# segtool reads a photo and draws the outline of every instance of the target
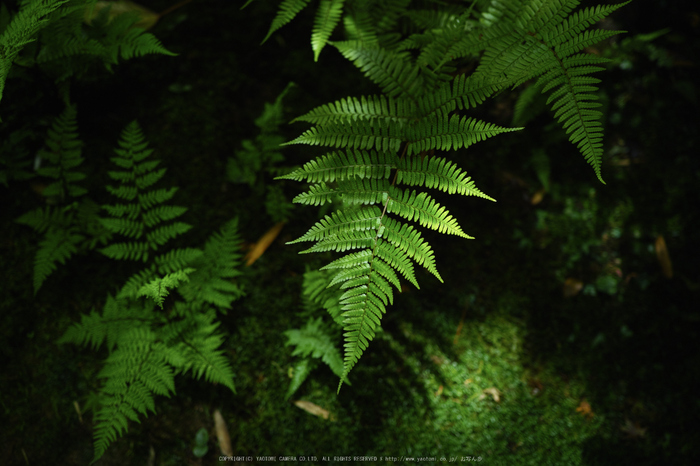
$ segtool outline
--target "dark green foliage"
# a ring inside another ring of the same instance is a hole
[[[242,141],[242,149],[235,151],[234,157],[229,157],[227,165],[227,179],[234,183],[245,183],[249,185],[256,196],[265,197],[265,206],[268,214],[275,222],[288,221],[294,206],[288,202],[279,184],[269,184],[264,175],[276,175],[287,171],[277,166],[285,158],[279,149],[285,138],[280,134],[279,127],[284,121],[283,99],[295,85],[290,82],[272,104],[266,102],[261,115],[255,119],[255,125],[261,130],[254,140],[247,139]]]
[[[4,3],[1,7],[0,14],[0,67],[0,99],[2,98],[5,82],[13,62],[26,45],[36,40],[36,36],[39,31],[51,23],[50,15],[70,0],[42,0],[22,2],[20,10],[16,15],[11,15]]]
[[[243,295],[243,289],[233,280],[241,274],[237,266],[241,261],[240,246],[241,240],[238,234],[238,219],[233,219],[210,237],[205,246],[203,254],[187,263],[196,270],[189,275],[189,281],[181,285],[178,290],[183,297],[190,303],[199,303],[216,306],[223,312],[231,307],[231,302],[237,299]]]
[[[96,6],[96,0],[27,0],[20,3],[20,11],[14,15],[3,5],[0,13],[0,100],[2,95],[5,82],[14,61],[24,66],[38,65],[60,83],[72,75],[84,76],[94,62],[100,62],[109,70],[121,60],[126,60],[147,54],[175,55],[163,47],[156,37],[135,26],[138,16],[130,12],[110,17],[110,6],[100,9],[90,23],[85,25],[86,11],[92,11]],[[19,54],[26,48],[24,55]]]
[[[69,197],[74,198],[87,194],[87,190],[75,183],[85,179],[85,174],[73,170],[82,164],[81,148],[82,144],[78,137],[76,119],[77,113],[75,107],[69,106],[56,120],[48,132],[46,140],[47,149],[39,152],[38,156],[47,162],[49,166],[38,168],[37,174],[55,180],[45,188],[42,194],[47,197],[54,197],[61,203]]]
[[[343,381],[374,337],[388,304],[393,302],[392,285],[400,290],[399,274],[418,288],[413,262],[424,266],[440,279],[431,247],[408,221],[442,232],[470,239],[451,214],[428,193],[425,188],[494,200],[480,191],[460,167],[435,152],[465,149],[475,143],[518,128],[505,128],[464,115],[466,111],[500,91],[537,77],[532,91],[550,92],[547,104],[601,181],[602,128],[596,94],[598,80],[588,76],[608,60],[578,52],[619,32],[586,29],[622,5],[589,8],[574,12],[577,0],[507,0],[503,2],[477,3],[475,8],[451,8],[429,16],[403,2],[358,2],[345,22],[350,40],[331,43],[382,90],[381,96],[350,97],[318,107],[298,119],[315,125],[288,144],[321,145],[341,149],[318,158],[282,178],[311,183],[308,191],[296,197],[294,202],[310,205],[336,204],[337,211],[321,220],[297,241],[312,241],[317,244],[302,252],[354,251],[324,267],[335,271],[327,286],[340,285],[345,347]],[[338,20],[343,2],[321,2],[318,15],[327,19],[319,27],[318,16],[312,45],[317,55]],[[402,16],[411,19],[413,34],[404,38],[386,26]],[[473,74],[455,74],[457,64],[473,58],[477,54],[482,54]],[[364,13],[359,6],[390,4],[394,6],[374,15]],[[283,10],[287,22],[297,13]],[[379,37],[377,31],[392,32]]]
[[[34,269],[34,292],[38,292],[44,282],[56,268],[56,263],[63,264],[80,250],[92,249],[99,243],[105,242],[111,235],[99,225],[97,218],[97,205],[87,198],[76,200],[88,191],[78,183],[85,179],[85,174],[79,170],[83,160],[81,153],[82,142],[78,138],[75,107],[67,107],[65,111],[55,120],[48,132],[46,139],[46,149],[39,151],[37,155],[40,159],[43,166],[37,169],[37,174],[50,179],[49,184],[42,190],[42,195],[46,196],[48,205],[44,208],[38,208],[22,215],[15,221],[29,226],[44,236],[36,253]]]
[[[308,271],[304,274],[303,289],[303,298],[307,312],[315,314],[317,310],[322,309],[329,313],[333,318],[336,324],[336,328],[326,325],[321,318],[309,318],[304,328],[285,331],[287,338],[286,346],[296,346],[291,355],[303,357],[294,367],[292,371],[292,379],[286,394],[286,398],[291,397],[297,390],[316,366],[319,359],[328,366],[339,377],[343,378],[344,367],[342,357],[335,344],[337,326],[342,324],[340,298],[343,293],[338,286],[328,286],[329,278],[333,275],[323,270]],[[346,376],[343,381],[351,385]]]
[[[110,231],[135,241],[114,243],[100,251],[110,258],[147,261],[150,250],[155,250],[176,236],[189,230],[192,226],[179,222],[166,223],[180,216],[187,210],[183,207],[164,204],[175,195],[177,188],[149,189],[164,176],[165,169],[155,170],[160,161],[146,159],[154,152],[148,148],[137,122],[132,122],[126,127],[119,142],[120,148],[115,150],[118,156],[110,160],[124,171],[110,171],[109,175],[113,180],[121,182],[118,186],[107,186],[107,190],[119,199],[128,203],[102,206],[111,217],[100,219],[104,227]]]
[[[153,394],[169,396],[175,391],[174,374],[191,371],[195,378],[205,377],[209,382],[220,383],[234,391],[233,375],[229,364],[219,349],[223,338],[215,332],[217,327],[214,309],[203,312],[181,310],[179,318],[172,319],[155,310],[150,301],[119,300],[109,296],[102,314],[94,312],[83,317],[81,322],[70,327],[59,342],[66,343],[88,344],[96,349],[106,341],[110,354],[98,377],[106,380],[98,395],[99,408],[95,415],[95,460],[102,456],[109,445],[126,431],[129,420],[138,421],[139,415],[146,415],[148,411],[155,412]],[[178,306],[187,307],[187,303],[179,302]]]
[[[154,395],[170,396],[174,391],[174,375],[191,371],[193,378],[204,378],[234,390],[232,369],[220,349],[223,337],[217,332],[216,312],[231,308],[231,302],[242,295],[241,287],[231,281],[239,274],[240,254],[236,219],[232,220],[208,240],[204,249],[177,249],[154,257],[150,252],[158,250],[171,239],[190,228],[187,224],[168,222],[183,214],[186,209],[165,204],[175,193],[175,189],[157,189],[153,186],[165,174],[165,169],[156,170],[159,161],[153,159],[137,124],[133,121],[124,131],[112,162],[123,170],[109,172],[110,178],[122,182],[117,186],[107,186],[107,190],[124,203],[102,206],[112,217],[98,220],[96,204],[90,200],[59,207],[50,206],[27,213],[17,220],[46,235],[40,244],[35,263],[35,291],[56,267],[55,262],[63,263],[80,249],[94,248],[98,241],[105,242],[111,236],[98,226],[136,241],[128,243],[114,243],[101,250],[110,259],[139,259],[149,263],[123,286],[117,297],[109,295],[101,313],[93,310],[65,332],[60,342],[90,346],[96,349],[106,344],[109,354],[97,378],[105,380],[95,401],[95,460],[102,456],[109,445],[126,431],[129,420],[138,421],[140,416],[155,410]],[[86,190],[73,183],[83,178],[73,170],[81,163],[74,109],[69,107],[53,126],[47,139],[50,150],[42,153],[50,165],[39,172],[55,181],[44,190],[57,202],[86,194]],[[166,306],[165,298],[176,288],[183,298]]]
[[[148,54],[175,55],[163,47],[156,37],[140,28],[134,26],[139,19],[136,13],[124,13],[111,17],[109,5],[98,10],[96,16],[85,25],[86,12],[96,8],[94,0],[75,0],[70,2],[60,18],[53,21],[45,28],[40,37],[41,48],[34,62],[54,76],[59,82],[74,74],[80,76],[86,73],[94,62],[101,62],[109,71],[121,61]]]

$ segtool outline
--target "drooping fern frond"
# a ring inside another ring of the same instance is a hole
[[[270,27],[267,34],[263,40],[262,43],[266,42],[273,33],[280,28],[291,21],[298,13],[306,7],[310,0],[283,0],[280,5],[279,10]],[[244,7],[251,2],[249,1]]]
[[[105,228],[114,233],[128,238],[133,241],[114,243],[105,248],[101,249],[102,253],[113,259],[142,260],[147,261],[150,251],[155,251],[175,237],[189,230],[191,226],[181,222],[166,223],[182,215],[187,208],[165,204],[175,195],[177,188],[151,189],[165,174],[165,169],[155,170],[160,161],[148,159],[153,151],[149,149],[137,122],[133,121],[123,131],[119,144],[120,148],[115,150],[117,157],[110,158],[112,162],[124,170],[120,171],[109,171],[109,177],[121,183],[116,186],[106,186],[109,192],[126,203],[102,206],[110,216],[101,220]]]
[[[441,280],[432,249],[411,222],[445,233],[470,239],[452,215],[425,190],[431,189],[494,200],[479,190],[463,170],[439,153],[466,149],[478,141],[522,128],[505,128],[467,116],[465,112],[503,90],[537,77],[536,87],[550,93],[550,102],[556,116],[600,179],[601,128],[593,101],[596,80],[587,76],[604,60],[579,54],[582,49],[617,32],[592,32],[585,29],[620,6],[591,8],[572,14],[576,0],[511,0],[477,2],[468,7],[449,7],[444,14],[419,19],[403,0],[358,0],[357,4],[347,1],[350,14],[343,22],[349,27],[349,40],[331,43],[381,89],[382,96],[350,97],[319,107],[296,119],[315,125],[287,144],[321,145],[337,148],[281,178],[309,182],[309,188],[293,200],[306,205],[335,204],[336,212],[327,215],[296,241],[315,242],[302,253],[334,251],[346,254],[323,268],[332,272],[327,286],[339,286],[345,344],[343,380],[369,345],[389,304],[393,303],[393,288],[401,289],[400,277],[419,286],[413,263],[421,265]],[[381,29],[383,35],[363,33],[372,25],[376,28],[381,14],[362,16],[355,7],[372,3],[372,7],[394,5],[384,19],[393,26],[404,16],[425,28],[401,41],[389,26]],[[455,60],[476,60],[479,54],[484,54],[472,74],[456,74]]]
[[[327,43],[331,35],[340,21],[345,0],[320,0],[315,16],[313,29],[311,37],[311,44],[314,55],[314,61],[317,61],[320,53]],[[294,19],[308,4],[310,0],[283,0],[280,4],[279,9],[262,43],[266,42],[274,32]]]
[[[492,43],[486,50],[476,73],[488,76],[505,76],[515,87],[532,78],[537,78],[535,85],[549,95],[547,102],[557,119],[586,160],[593,168],[598,179],[603,182],[601,171],[602,143],[602,113],[595,108],[600,107],[596,93],[599,79],[591,77],[592,73],[605,70],[601,66],[610,60],[579,52],[592,45],[624,31],[592,30],[587,28],[629,2],[614,5],[590,7],[576,12],[572,10],[579,4],[578,0],[559,0],[555,1],[533,0],[526,2],[504,2],[514,15],[499,22],[499,31],[508,30],[507,34]]]
[[[312,49],[314,53],[314,61],[318,61],[319,54],[325,46],[333,31],[339,22],[343,10],[344,0],[321,0],[316,15],[311,40]]]

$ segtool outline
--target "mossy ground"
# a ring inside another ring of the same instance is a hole
[[[700,442],[696,385],[700,379],[697,256],[699,165],[697,155],[697,77],[698,25],[689,3],[652,11],[650,4],[638,0],[612,18],[632,34],[672,27],[675,31],[653,43],[671,55],[671,66],[661,66],[649,49],[611,52],[622,58],[603,79],[603,93],[609,98],[604,176],[608,185],[600,185],[585,162],[543,117],[532,121],[523,135],[503,136],[476,146],[458,160],[497,204],[471,199],[443,199],[473,241],[429,235],[445,284],[426,274],[418,275],[422,290],[408,289],[398,296],[383,321],[384,328],[351,374],[352,383],[336,395],[337,379],[327,367],[317,369],[294,396],[330,411],[332,421],[313,416],[284,400],[294,361],[282,332],[302,326],[301,279],[309,259],[283,243],[303,234],[317,215],[314,209],[296,208],[297,216],[243,278],[248,293],[221,322],[228,336],[224,348],[234,368],[237,392],[179,377],[176,397],[157,399],[158,413],[134,424],[97,465],[147,464],[152,451],[158,465],[216,464],[219,453],[213,434],[212,411],[220,409],[227,423],[236,456],[286,455],[312,457],[356,456],[454,458],[480,456],[483,464],[696,464]],[[145,57],[74,90],[89,168],[100,174],[123,126],[137,118],[168,171],[170,184],[181,187],[175,202],[190,208],[186,221],[197,226],[186,239],[196,245],[229,218],[239,216],[245,241],[254,242],[274,223],[263,213],[262,200],[247,187],[226,182],[224,164],[243,139],[254,137],[253,119],[292,79],[299,85],[286,102],[292,117],[333,99],[375,91],[329,48],[314,65],[308,39],[311,16],[304,15],[261,48],[257,43],[273,15],[273,6],[255,5],[241,12],[235,5],[201,2],[163,19],[155,33],[179,58]],[[92,456],[91,412],[78,417],[74,402],[82,407],[105,354],[54,343],[72,320],[102,303],[108,286],[129,272],[107,267],[98,255],[76,258],[53,275],[35,298],[31,288],[32,259],[37,238],[11,220],[41,202],[26,183],[0,189],[2,272],[2,374],[0,380],[3,440],[0,455],[2,464],[87,464]],[[508,125],[514,95],[504,94],[482,110],[484,119]],[[39,83],[46,110],[31,117],[40,142],[42,121],[61,110],[49,85]],[[654,253],[654,241],[664,235],[674,264],[674,279],[664,278]],[[192,453],[195,434],[202,426],[210,431],[209,453],[198,460]],[[290,165],[309,159],[307,151],[292,147],[285,154]],[[563,285],[567,278],[583,283],[578,295],[564,298]],[[23,100],[6,93],[2,105],[19,115]],[[546,177],[550,185],[541,203],[531,203]],[[544,170],[534,152],[545,147],[550,169]],[[284,129],[290,139],[305,128],[298,125]],[[283,185],[290,198],[300,187],[292,183]],[[91,191],[99,192],[101,180],[95,176]]]

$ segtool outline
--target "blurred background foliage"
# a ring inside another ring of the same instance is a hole
[[[700,49],[700,12],[697,2],[636,0],[613,15],[604,26],[629,32],[589,51],[613,59],[600,87],[606,110],[606,154],[601,185],[535,100],[525,116],[526,131],[482,143],[458,155],[461,164],[499,204],[449,200],[452,213],[477,240],[440,239],[432,242],[445,284],[423,276],[421,291],[407,288],[384,319],[384,329],[353,372],[352,383],[336,397],[337,376],[320,364],[287,402],[285,397],[299,360],[286,345],[285,330],[303,327],[309,316],[300,293],[304,270],[319,266],[283,243],[302,235],[318,214],[311,209],[280,209],[281,199],[291,199],[299,187],[271,181],[280,171],[310,159],[304,148],[273,149],[259,136],[268,130],[290,141],[303,128],[259,119],[266,105],[282,105],[288,121],[320,104],[343,97],[375,92],[351,65],[329,49],[315,64],[308,44],[313,12],[307,11],[260,46],[275,11],[275,2],[255,2],[242,11],[233,1],[196,1],[161,18],[151,31],[178,57],[148,56],[118,66],[113,74],[98,70],[72,88],[89,170],[101,173],[122,126],[136,118],[167,169],[170,183],[181,187],[175,201],[189,207],[185,220],[195,226],[186,241],[199,244],[225,221],[237,214],[245,240],[251,248],[272,226],[286,220],[278,238],[243,274],[247,294],[222,321],[238,393],[184,379],[178,380],[178,397],[157,400],[158,413],[134,425],[97,464],[215,465],[221,452],[215,433],[214,411],[222,412],[235,456],[287,455],[313,457],[352,455],[440,457],[480,456],[485,464],[698,464],[700,360],[696,344],[700,330],[698,252],[700,164],[698,160],[698,61]],[[32,292],[32,261],[38,237],[12,220],[42,202],[32,181],[15,180],[0,187],[1,319],[0,423],[2,427],[1,464],[87,464],[92,456],[91,413],[81,412],[104,355],[56,345],[55,341],[79,315],[101,305],[103,284],[124,271],[98,267],[92,257],[76,258],[53,274],[35,298]],[[62,108],[61,96],[49,78],[30,70],[8,81],[2,103],[1,148],[19,161],[33,158],[25,147],[40,148],[49,122]],[[505,93],[477,110],[485,120],[510,126],[519,90]],[[168,9],[169,1],[153,0],[143,4],[155,12]],[[97,176],[86,181],[98,194],[102,180]],[[260,153],[265,164],[250,163]]]

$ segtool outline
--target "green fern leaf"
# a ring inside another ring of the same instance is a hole
[[[338,350],[332,341],[330,336],[323,327],[323,323],[321,318],[309,320],[304,328],[298,329],[288,330],[284,332],[287,339],[285,346],[296,346],[291,355],[294,356],[320,358],[340,378],[343,373],[343,360]]]
[[[107,172],[111,178],[121,183],[117,186],[107,186],[107,190],[119,199],[130,202],[103,206],[112,218],[101,219],[102,225],[111,232],[135,240],[127,243],[114,243],[100,250],[104,254],[114,259],[142,260],[146,262],[149,256],[149,250],[156,250],[172,239],[188,231],[192,226],[181,222],[170,222],[186,212],[185,208],[165,204],[176,194],[177,188],[148,190],[164,176],[165,169],[157,169],[158,160],[148,160],[154,151],[147,148],[147,143],[136,121],[125,127],[119,142],[119,148],[115,150],[117,156],[111,159],[113,163],[124,170]],[[135,291],[131,288],[128,293]]]
[[[78,246],[86,239],[81,235],[64,230],[50,230],[39,244],[39,248],[36,254],[34,270],[34,293],[36,294],[46,279],[56,268],[56,263],[64,264],[73,255],[78,251]]]
[[[39,2],[20,2],[20,12],[13,16],[12,20],[0,35],[0,100],[2,97],[6,80],[13,62],[26,45],[36,40],[37,33],[43,28],[50,24],[50,20],[52,13],[69,1],[67,0],[48,0]]]
[[[363,44],[356,41],[346,41],[333,43],[343,56],[354,63],[368,78],[380,86],[385,94],[391,97],[402,97],[414,100],[418,98],[422,92],[422,80],[419,66],[409,64],[409,54],[405,52],[395,52],[380,48],[368,48]]]
[[[400,126],[391,121],[379,120],[365,121],[359,120],[352,122],[327,124],[311,128],[295,139],[285,144],[298,144],[321,145],[343,148],[347,147],[359,149],[375,149],[383,151],[398,151],[401,144],[402,134]]]
[[[197,270],[190,275],[190,281],[178,289],[188,303],[196,307],[207,303],[217,306],[221,309],[230,309],[232,301],[236,300],[244,294],[241,286],[233,281],[242,273],[237,269],[241,262],[241,241],[238,231],[238,219],[233,219],[222,227],[220,231],[212,235],[206,243],[203,254],[188,263]]]
[[[358,99],[350,97],[332,103],[319,106],[306,114],[296,118],[291,122],[304,121],[314,124],[326,124],[338,121],[384,119],[397,122],[407,122],[414,118],[415,108],[410,100],[394,99],[378,96],[363,96]]]
[[[180,283],[189,281],[188,275],[196,270],[191,268],[186,268],[170,274],[168,274],[161,278],[156,279],[143,286],[139,289],[138,296],[145,296],[153,299],[158,306],[162,309],[162,305],[165,299],[169,294],[168,288],[176,288]]]
[[[502,133],[519,130],[523,128],[506,128],[471,118],[455,115],[449,118],[440,117],[435,120],[429,119],[421,120],[418,124],[411,126],[407,132],[407,138],[410,142],[408,150],[408,155],[416,154],[434,149],[446,151],[453,149],[467,148],[473,144]]]
[[[302,9],[306,7],[310,0],[284,0],[280,5],[279,10],[270,27],[267,34],[263,40],[262,43],[266,42],[271,35],[277,30],[292,20]],[[244,7],[251,2],[249,1]]]
[[[95,426],[94,439],[95,456],[93,462],[100,458],[110,444],[123,434],[127,427],[128,420],[138,421],[138,414],[146,415],[148,411],[156,412],[152,393],[168,396],[174,391],[174,373],[166,361],[167,347],[155,341],[155,333],[145,328],[136,328],[126,333],[120,340],[120,345],[108,358],[103,369],[98,376],[107,380],[100,392],[101,407],[94,417]]]
[[[314,61],[318,61],[319,55],[339,21],[343,10],[344,0],[321,0],[319,7],[317,11],[311,41],[312,49],[314,53]]]
[[[480,191],[466,174],[453,163],[443,158],[437,157],[430,157],[418,158],[414,157],[399,161],[396,180],[397,184],[404,183],[410,186],[424,186],[428,188],[440,189],[451,194],[471,195],[494,201],[494,199]]]
[[[405,191],[392,187],[389,190],[389,200],[387,204],[387,212],[394,213],[403,217],[410,221],[415,219],[423,226],[439,231],[441,233],[453,234],[465,238],[472,239],[474,238],[463,232],[456,220],[450,215],[448,211],[427,194],[423,192],[419,193],[415,191]]]
[[[397,160],[395,154],[373,151],[363,151],[333,152],[306,163],[304,166],[286,175],[275,178],[278,179],[288,179],[298,181],[304,180],[315,183],[322,182],[332,182],[338,179],[345,179],[353,177],[364,178],[388,179],[392,169],[397,167]]]
[[[381,210],[376,207],[372,207],[354,210],[342,210],[326,216],[315,224],[308,232],[301,237],[286,244],[293,244],[304,241],[318,241],[338,234],[342,232],[361,231],[365,231],[378,228],[381,215]]]

